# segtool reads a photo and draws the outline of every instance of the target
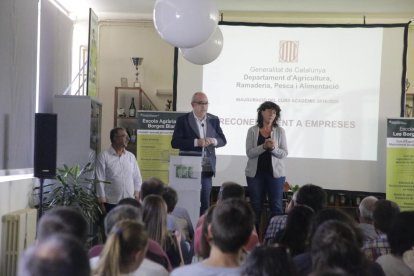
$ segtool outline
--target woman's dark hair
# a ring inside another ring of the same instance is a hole
[[[321,271],[330,267],[336,267],[341,268],[352,275],[368,275],[367,260],[361,250],[357,235],[351,226],[343,222],[335,220],[330,220],[323,223],[318,227],[312,240],[312,246],[311,250],[312,260],[312,264],[314,272]]]
[[[277,121],[278,122],[280,118],[280,116],[281,110],[279,106],[273,102],[269,101],[266,101],[262,103],[257,110],[257,124],[259,127],[259,128],[263,127],[263,117],[261,113],[263,111],[267,109],[271,109],[275,111],[276,112],[276,116],[272,124],[273,127],[277,127],[278,125]]]
[[[287,217],[286,227],[283,231],[281,236],[277,242],[289,248],[292,256],[295,256],[302,253],[306,250],[308,234],[311,222],[312,217],[314,212],[311,208],[307,206],[303,206],[299,205],[294,207],[289,213]]]
[[[242,266],[241,276],[269,276],[273,275],[284,276],[293,276],[297,275],[297,274],[288,249],[282,246],[276,246],[261,246],[254,248],[252,252],[248,255]]]
[[[395,216],[393,220],[388,233],[387,234],[389,245],[390,243],[391,253],[400,256],[402,256],[404,252],[410,249],[414,246],[414,211],[406,211],[400,213]]]
[[[346,224],[351,227],[355,234],[359,247],[362,247],[364,238],[364,236],[362,232],[353,218],[344,211],[340,209],[331,208],[327,208],[317,211],[312,219],[309,231],[309,241],[311,241],[317,230],[320,225],[325,222],[330,220],[334,220],[342,222]]]

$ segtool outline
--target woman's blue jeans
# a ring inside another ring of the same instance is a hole
[[[285,179],[285,177],[275,178],[270,174],[261,174],[257,173],[255,177],[246,177],[249,195],[250,201],[251,204],[256,216],[256,225],[260,220],[263,204],[264,202],[266,194],[268,199],[271,213],[272,216],[277,215],[283,214],[283,194]]]

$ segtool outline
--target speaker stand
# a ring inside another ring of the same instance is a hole
[[[40,220],[40,219],[43,214],[43,192],[44,182],[44,178],[39,178],[40,182],[39,191],[39,201],[38,216],[38,220]]]

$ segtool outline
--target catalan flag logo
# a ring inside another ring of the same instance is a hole
[[[299,41],[280,41],[279,48],[279,62],[288,63],[294,63],[298,62],[298,57]]]

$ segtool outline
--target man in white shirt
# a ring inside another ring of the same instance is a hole
[[[97,159],[96,166],[96,177],[101,181],[106,181],[110,182],[109,184],[100,182],[97,186],[97,194],[107,213],[123,198],[134,198],[139,201],[139,194],[142,181],[141,174],[135,156],[126,150],[129,141],[129,137],[125,129],[117,127],[111,130],[110,134],[111,144],[110,148],[100,153]]]

